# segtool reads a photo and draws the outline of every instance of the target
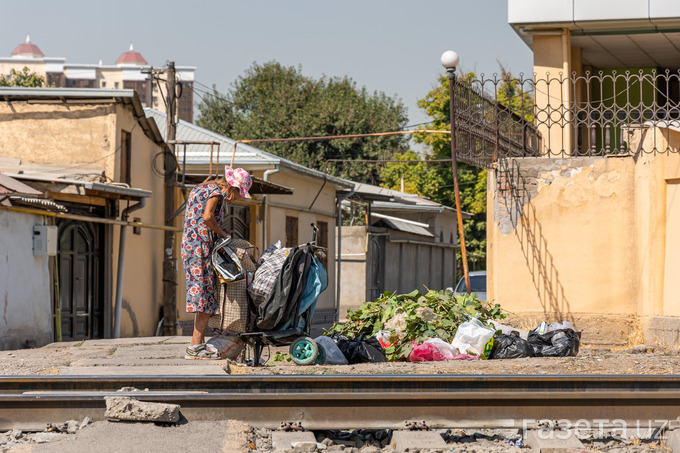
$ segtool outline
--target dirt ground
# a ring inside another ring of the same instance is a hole
[[[581,348],[577,357],[551,357],[496,360],[455,360],[443,362],[413,363],[372,363],[338,366],[315,365],[309,366],[299,366],[291,362],[273,360],[276,350],[264,351],[263,357],[268,360],[264,367],[241,366],[232,361],[195,361],[183,360],[185,349],[189,341],[188,337],[165,338],[151,337],[147,338],[63,343],[54,343],[41,348],[6,351],[0,351],[0,375],[49,375],[64,374],[64,368],[86,365],[119,367],[126,364],[149,367],[166,364],[176,366],[183,363],[220,364],[228,374],[462,374],[562,375],[577,374],[680,374],[679,348],[657,347],[639,345],[633,348],[618,350]],[[279,352],[287,353],[287,348],[278,348]]]

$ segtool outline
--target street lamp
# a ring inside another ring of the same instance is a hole
[[[454,89],[456,82],[455,70],[459,63],[459,57],[457,53],[449,50],[443,53],[440,60],[448,75],[449,81],[449,92],[450,100],[449,105],[450,109],[451,145],[451,154],[453,181],[457,218],[460,241],[461,255],[466,288],[466,292],[470,295],[471,289],[466,252],[462,218],[462,213],[460,199],[456,150],[455,108]]]

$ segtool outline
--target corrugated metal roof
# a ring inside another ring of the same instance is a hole
[[[257,165],[274,167],[278,165],[288,167],[310,176],[323,179],[324,173],[301,165],[244,143],[239,143],[235,150],[234,165],[244,167]],[[213,141],[219,143],[219,164],[230,164],[236,140],[224,136],[187,122],[180,120],[176,132],[176,141],[188,141],[202,142]],[[186,164],[209,164],[211,155],[210,145],[188,144],[177,146],[177,156],[180,167],[184,161],[184,148],[186,145]],[[162,136],[167,137],[167,118],[165,113],[146,107],[145,112],[148,117],[154,119]],[[356,183],[332,176],[327,175],[326,180],[342,187],[351,187]],[[217,148],[216,145],[213,149],[213,163],[217,164]]]
[[[429,225],[421,223],[384,215],[374,213],[373,216],[377,217],[379,220],[372,224],[376,226],[385,226],[400,231],[433,238],[434,236],[427,228]]]
[[[5,174],[0,173],[0,193],[15,193],[31,195],[42,195],[42,192],[39,191]]]

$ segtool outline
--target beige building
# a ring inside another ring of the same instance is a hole
[[[488,213],[488,296],[507,309],[525,317],[526,327],[533,327],[542,320],[555,321],[569,319],[583,332],[583,343],[618,346],[660,342],[676,345],[680,342],[680,268],[677,233],[680,226],[680,110],[680,91],[677,83],[680,64],[680,4],[650,1],[567,0],[558,2],[509,0],[509,23],[534,51],[534,75],[536,156],[499,159],[489,174]]]
[[[0,88],[0,172],[29,185],[40,192],[46,202],[29,204],[13,202],[0,213],[15,227],[0,231],[0,255],[6,254],[8,261],[25,261],[40,268],[41,272],[1,281],[0,291],[6,303],[31,313],[38,310],[41,319],[50,319],[47,335],[40,336],[40,342],[56,339],[59,326],[63,340],[112,337],[113,333],[116,301],[120,300],[120,336],[147,336],[155,334],[160,319],[163,246],[163,178],[151,170],[166,146],[155,123],[146,118],[138,95],[132,90],[98,90],[51,88]],[[26,256],[32,249],[25,247],[34,233],[33,225],[57,226],[56,258]],[[26,285],[41,287],[45,282],[49,290],[39,297],[21,290]],[[23,330],[18,322],[9,327],[15,335]],[[121,249],[119,241],[124,230],[127,238],[125,248]],[[0,348],[3,341],[3,332],[0,328]],[[62,323],[55,322],[59,311]],[[134,226],[125,220],[136,221]]]
[[[105,64],[100,60],[98,64],[83,64],[67,63],[65,58],[45,56],[38,46],[30,41],[30,36],[26,36],[26,42],[18,45],[11,53],[10,57],[0,58],[0,76],[9,79],[11,70],[21,71],[26,67],[44,78],[48,87],[120,89],[131,89],[136,91],[144,107],[151,107],[163,112],[167,111],[164,99],[167,99],[165,83],[157,80],[151,84],[152,76],[149,71],[151,67],[144,57],[130,45],[129,49],[121,54],[113,64]],[[177,66],[176,70],[180,96],[178,100],[177,115],[183,120],[193,123],[193,88],[195,67]]]

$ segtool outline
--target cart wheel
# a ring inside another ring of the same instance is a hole
[[[316,342],[312,339],[308,337],[299,337],[290,345],[290,354],[293,361],[294,362],[299,365],[308,365],[312,364],[316,361],[319,354],[319,348]]]
[[[315,365],[319,365],[324,364],[325,360],[325,352],[323,348],[317,344],[318,350],[318,356],[316,360],[315,360],[313,364]]]

